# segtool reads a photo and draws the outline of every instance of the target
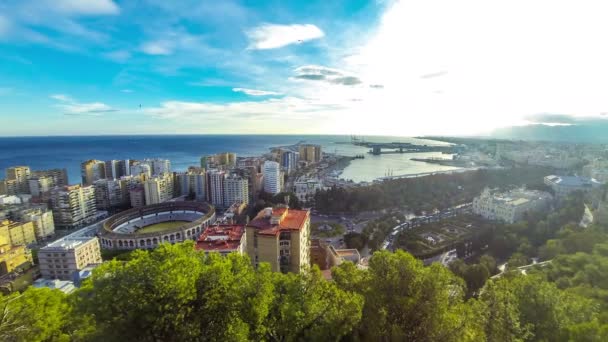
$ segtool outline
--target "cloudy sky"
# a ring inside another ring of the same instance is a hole
[[[0,7],[0,136],[22,135],[188,133],[357,134],[415,135],[432,134],[483,134],[499,127],[531,123],[570,124],[586,120],[604,120],[608,111],[608,22],[606,1],[517,0],[503,1],[473,0],[312,0],[308,1],[164,0],[3,0]]]

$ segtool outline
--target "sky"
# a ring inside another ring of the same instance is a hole
[[[331,0],[285,1],[189,0],[1,0],[0,5],[0,136],[127,134],[341,134],[413,136],[420,135],[484,135],[497,128],[535,123],[570,125],[585,120],[608,120],[608,22],[606,1],[519,0],[501,1],[475,0]]]

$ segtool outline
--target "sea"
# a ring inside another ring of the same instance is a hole
[[[233,152],[240,156],[259,156],[268,152],[272,147],[292,145],[302,142],[322,145],[324,152],[347,156],[365,155],[365,159],[355,159],[343,171],[340,178],[353,180],[355,182],[368,182],[390,174],[394,176],[451,170],[457,168],[409,160],[413,158],[446,157],[440,153],[413,153],[370,155],[367,148],[350,144],[351,137],[342,135],[131,135],[107,136],[62,136],[40,137],[0,137],[0,179],[4,178],[5,168],[18,165],[27,165],[33,170],[39,170],[57,168],[67,168],[70,183],[79,183],[81,179],[80,172],[80,162],[91,159],[105,160],[122,159],[162,158],[171,160],[172,171],[182,171],[193,165],[198,167],[200,156],[223,152]],[[381,142],[406,142],[415,144],[438,145],[446,145],[443,142],[413,138],[382,136],[362,136],[366,141]]]

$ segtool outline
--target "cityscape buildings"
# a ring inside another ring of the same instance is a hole
[[[223,208],[228,208],[234,203],[238,202],[242,203],[246,205],[249,203],[249,187],[248,180],[236,174],[231,174],[224,179],[224,196]]]
[[[310,144],[301,144],[299,147],[299,159],[311,163],[317,163],[321,161],[322,157],[322,148],[320,145]]]
[[[281,192],[281,176],[280,167],[278,163],[274,161],[265,161],[263,165],[264,189],[265,192],[275,195]]]
[[[50,196],[50,205],[53,212],[54,221],[56,226],[69,229],[75,228],[91,222],[95,219],[97,212],[95,200],[95,190],[93,186],[70,185],[72,186],[57,187],[52,190]]]
[[[523,219],[526,213],[542,211],[548,209],[553,198],[550,193],[534,190],[516,189],[508,192],[500,193],[486,188],[480,195],[473,200],[473,212],[487,219],[494,220],[499,220],[511,224]]]
[[[246,253],[246,240],[245,227],[242,225],[214,225],[207,227],[197,240],[195,247],[197,250],[201,250],[206,253],[217,252],[223,255],[235,252],[235,253],[244,254]]]
[[[87,160],[81,164],[81,168],[82,184],[85,185],[92,185],[95,181],[106,178],[106,169],[105,162],[98,160]]]
[[[14,181],[14,185],[12,185],[14,188],[13,192],[17,194],[25,194],[29,193],[28,179],[30,175],[30,168],[27,166],[15,166],[6,169],[6,181]]]
[[[556,198],[561,199],[565,197],[571,193],[577,191],[587,192],[600,187],[602,183],[600,183],[594,179],[584,178],[586,177],[570,176],[563,176],[552,175],[544,177],[544,184],[552,188],[555,194]]]
[[[40,249],[38,254],[40,275],[44,278],[49,279],[72,280],[75,272],[78,272],[88,265],[102,263],[101,252],[99,242],[96,237],[66,237],[53,242]]]
[[[19,245],[28,245],[37,241],[35,233],[34,226],[32,222],[17,222],[8,220],[0,221],[0,240],[4,241],[8,241],[12,246]]]
[[[308,211],[292,209],[282,207],[280,208],[267,208],[261,211],[246,227],[247,252],[253,264],[257,267],[260,262],[269,262],[272,271],[298,273],[310,266],[310,215]]]
[[[31,177],[51,177],[53,180],[53,186],[65,186],[69,185],[68,180],[67,170],[64,168],[62,169],[36,170],[31,171]]]
[[[162,173],[147,180],[143,182],[145,195],[145,201],[146,205],[161,203],[173,198],[173,179],[172,174],[168,173]]]
[[[208,196],[210,203],[216,207],[220,208],[224,208],[224,180],[226,177],[226,171],[214,169],[207,172]]]
[[[19,220],[22,222],[31,222],[33,225],[35,236],[38,241],[41,241],[50,237],[54,235],[55,231],[55,226],[52,211],[40,208],[27,208],[22,210],[18,214]]]

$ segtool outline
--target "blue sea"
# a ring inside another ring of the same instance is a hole
[[[109,160],[114,159],[130,159],[161,158],[170,159],[173,171],[182,171],[193,165],[199,165],[200,156],[222,152],[234,152],[239,156],[257,156],[268,152],[271,147],[290,145],[303,141],[322,145],[325,152],[349,156],[366,153],[366,159],[354,160],[344,171],[342,177],[356,181],[370,181],[383,176],[390,170],[395,175],[401,175],[455,169],[451,167],[412,161],[409,158],[441,157],[441,153],[424,153],[390,154],[375,156],[367,154],[367,148],[351,145],[349,136],[313,135],[140,135],[122,136],[65,136],[43,137],[0,137],[0,178],[3,178],[7,167],[18,165],[27,165],[33,170],[57,168],[67,168],[70,183],[80,183],[80,163],[89,159]],[[443,143],[434,141],[400,137],[371,137],[365,137],[366,141],[383,142],[406,142],[433,145],[442,145]]]

